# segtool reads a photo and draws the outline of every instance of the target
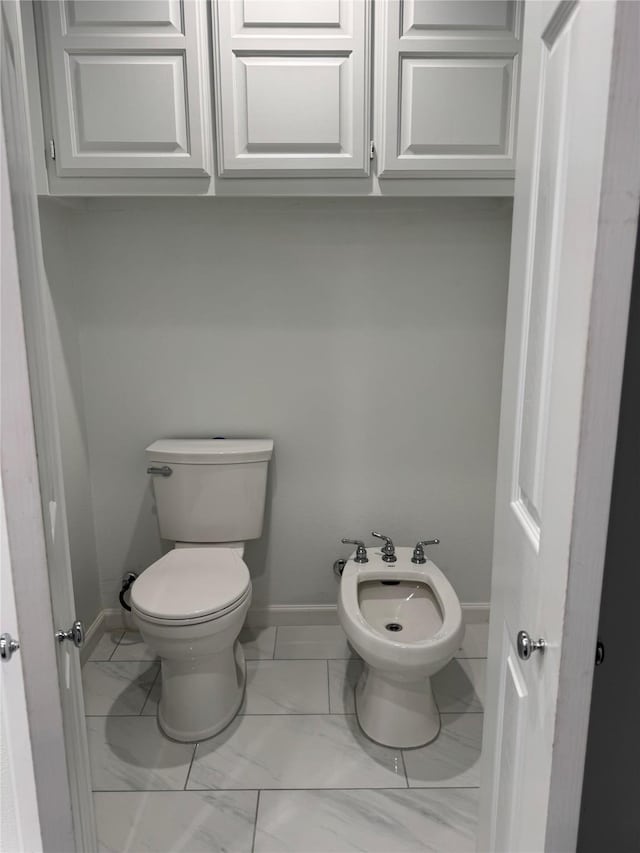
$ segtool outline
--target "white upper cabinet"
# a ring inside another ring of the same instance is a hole
[[[370,33],[370,3],[366,0],[221,0],[212,5],[214,28],[215,93],[219,174],[225,177],[344,175],[363,176],[369,173]]]
[[[57,177],[109,177],[208,176],[212,170],[210,95],[206,4],[190,0],[50,0],[41,4],[43,47],[46,54],[46,85],[49,92],[49,121],[55,159],[50,166]]]
[[[379,176],[384,177],[511,177],[514,169],[514,140],[521,25],[522,3],[503,0],[386,0],[377,5],[376,58],[376,138],[380,151]]]
[[[504,195],[512,193],[523,0],[328,0],[45,0],[36,4],[37,62],[34,127],[42,128],[47,145],[48,190],[57,195],[179,194],[236,195]]]

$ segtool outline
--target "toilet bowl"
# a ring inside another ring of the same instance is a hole
[[[242,702],[246,678],[244,655],[238,637],[251,602],[251,584],[248,569],[236,550],[216,547],[176,548],[147,568],[133,586],[131,600],[133,618],[145,642],[160,657],[162,683],[158,717],[159,726],[172,739],[189,742],[211,737],[225,727],[234,717]]]
[[[382,560],[382,553],[371,554],[368,564],[357,564],[352,558],[347,561],[342,575],[338,600],[339,619],[350,643],[363,660],[364,668],[355,690],[356,713],[361,728],[372,740],[387,746],[409,748],[426,744],[439,734],[440,717],[429,679],[452,659],[464,636],[461,606],[453,587],[432,560],[420,566],[411,562],[412,548],[396,548],[397,562],[390,565]]]
[[[152,476],[160,537],[176,546],[142,572],[131,588],[132,617],[145,642],[161,659],[161,694],[158,711],[159,726],[170,738],[191,743],[213,736],[231,722],[242,702],[246,678],[245,660],[238,637],[251,602],[252,588],[248,569],[243,560],[245,542],[262,536],[268,465],[274,448],[271,439],[163,439],[146,447],[147,473]]]

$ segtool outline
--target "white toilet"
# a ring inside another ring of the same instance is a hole
[[[384,552],[369,553],[368,562],[355,562],[354,555],[347,561],[342,574],[338,603],[339,618],[348,640],[364,661],[364,670],[355,689],[356,711],[361,728],[372,740],[387,746],[409,748],[426,744],[439,734],[440,716],[433,695],[430,678],[452,659],[464,636],[461,606],[453,587],[431,560],[418,565],[410,560],[416,549],[396,548],[397,562],[384,562]]]
[[[160,727],[171,739],[192,742],[214,736],[234,718],[242,702],[245,684],[245,660],[238,637],[250,605],[252,588],[249,572],[243,560],[244,542],[262,536],[268,462],[273,454],[272,440],[176,439],[156,441],[147,448],[148,472],[152,475],[161,538],[175,542],[175,548],[148,567],[134,583],[131,596],[132,616],[144,640],[161,657],[162,683],[158,717]]]

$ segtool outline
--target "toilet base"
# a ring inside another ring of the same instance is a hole
[[[425,745],[436,738],[440,730],[440,715],[434,699],[430,678],[424,677],[418,680],[403,680],[396,675],[373,669],[366,664],[355,690],[355,701],[357,718],[362,729],[369,738],[382,745],[398,748],[412,748]]]
[[[161,729],[171,739],[182,742],[193,742],[210,738],[225,728],[235,717],[243,701],[246,681],[246,663],[242,647],[237,640],[234,645],[213,655],[201,658],[176,660],[162,659],[162,677],[161,698],[158,711],[158,722]]]

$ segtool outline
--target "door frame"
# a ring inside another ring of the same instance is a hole
[[[96,841],[88,762],[77,775],[69,768],[66,752],[70,736],[82,747],[86,742],[82,695],[77,696],[69,728],[65,729],[53,611],[42,496],[41,469],[61,473],[61,463],[56,420],[50,369],[48,323],[45,298],[47,283],[43,260],[27,108],[25,55],[18,2],[0,3],[0,38],[2,49],[2,111],[8,173],[1,187],[3,212],[11,214],[14,241],[3,247],[3,255],[12,255],[16,275],[2,276],[2,398],[0,462],[19,635],[38,809],[44,850],[54,853],[95,850]],[[23,240],[28,246],[24,268],[18,265],[18,244]],[[79,683],[79,662],[72,662],[66,678]],[[65,515],[64,494],[56,494],[59,514]],[[36,431],[41,439],[36,447]]]

